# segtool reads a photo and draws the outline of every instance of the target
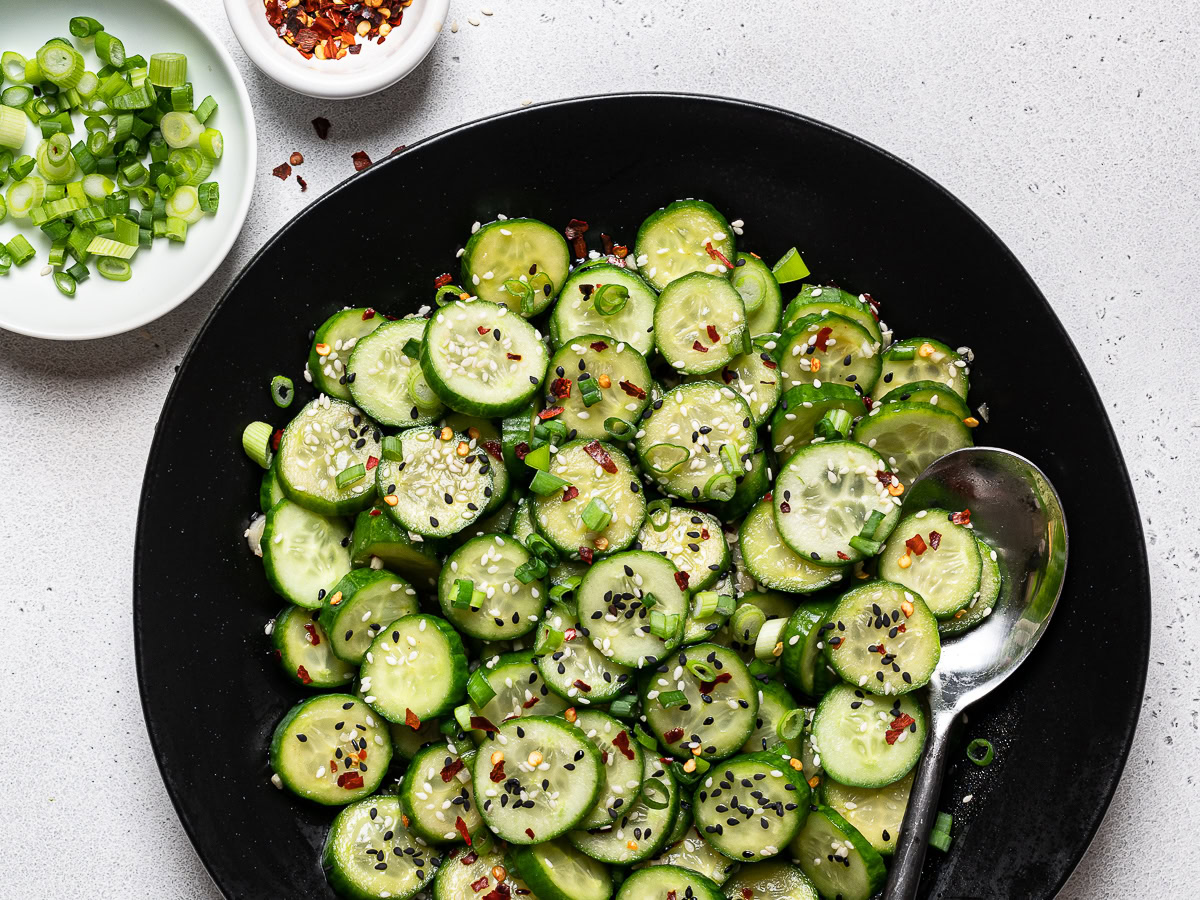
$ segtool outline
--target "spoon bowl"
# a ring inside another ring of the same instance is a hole
[[[932,507],[954,510],[970,509],[972,528],[996,550],[1001,573],[1001,590],[993,609],[980,624],[963,633],[943,640],[940,661],[927,689],[932,727],[917,771],[884,896],[885,900],[908,900],[915,895],[943,777],[952,725],[967,707],[996,688],[1024,661],[1045,631],[1061,592],[1067,564],[1067,528],[1059,496],[1042,471],[1025,457],[1000,448],[972,447],[955,451],[935,461],[913,483],[904,499],[904,513]]]

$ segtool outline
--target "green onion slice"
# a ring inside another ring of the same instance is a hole
[[[285,376],[277,375],[272,378],[270,389],[272,399],[279,408],[286,408],[290,406],[294,397],[294,385],[292,380]]]
[[[704,488],[703,495],[710,499],[720,501],[727,501],[733,497],[737,489],[736,479],[728,473],[720,472],[710,477]]]
[[[984,739],[974,739],[967,747],[967,757],[978,766],[985,767],[989,765],[994,759],[994,749],[992,744],[988,741]]]
[[[94,18],[83,16],[71,18],[69,22],[69,29],[71,34],[76,37],[83,38],[87,38],[92,37],[99,32],[103,30],[103,25]]]
[[[789,711],[780,720],[777,726],[777,733],[780,739],[786,742],[794,740],[802,734],[807,723],[806,714],[804,709],[797,708]]]
[[[531,554],[549,566],[557,565],[560,561],[559,552],[539,534],[533,533],[525,539],[525,545]]]
[[[533,315],[535,300],[534,290],[528,282],[517,279],[507,279],[502,286],[503,290],[519,301],[519,308],[522,315],[526,316]]]
[[[686,461],[690,455],[688,448],[678,445],[664,442],[653,445],[647,449],[644,456],[647,467],[656,475],[663,476],[669,475]]]
[[[535,557],[517,567],[514,574],[519,581],[523,584],[528,584],[531,582],[545,577],[548,571],[546,564],[541,560]]]
[[[98,274],[109,280],[118,281],[128,281],[131,277],[131,267],[128,260],[105,256],[97,261],[96,265]],[[89,244],[88,252],[94,252]],[[130,250],[136,250],[136,247],[131,247]]]
[[[619,313],[626,305],[630,296],[628,288],[622,285],[612,284],[601,284],[592,294],[591,297],[596,311],[603,316],[610,316]]]
[[[383,459],[391,461],[403,461],[403,445],[401,436],[386,436],[382,439],[381,448],[381,452]]]
[[[720,459],[723,467],[726,473],[736,478],[737,475],[743,474],[744,468],[741,464],[738,458],[736,449],[733,444],[726,443],[721,446],[720,453]]]
[[[779,284],[783,284],[803,279],[809,275],[810,271],[800,255],[796,247],[792,247],[778,260],[772,268],[772,273]]]
[[[155,86],[171,88],[184,86],[187,79],[187,59],[185,54],[172,52],[154,53],[150,58],[148,70],[150,83]]]
[[[438,288],[435,294],[434,301],[436,305],[440,307],[460,298],[464,292],[462,288],[457,285],[451,284],[447,284]]]
[[[949,834],[945,832],[938,832],[934,831],[929,838],[929,844],[942,851],[947,852],[952,844],[952,840]]]
[[[887,353],[889,360],[905,361],[914,359],[916,354],[916,348],[910,346],[908,347],[897,347],[890,349]]]
[[[689,660],[686,665],[687,670],[694,676],[702,681],[711,681],[716,678],[717,672],[715,668],[703,661],[697,660]]]
[[[475,707],[481,709],[496,696],[496,692],[489,683],[482,667],[473,672],[467,683],[467,691],[470,698]]]
[[[860,535],[854,535],[849,542],[850,547],[867,557],[871,557],[877,555],[883,547],[883,542],[865,539]]]
[[[609,707],[609,714],[618,718],[632,718],[637,710],[638,702],[635,696],[623,696],[612,701]],[[634,729],[635,738],[641,743],[644,732],[640,729]],[[653,739],[646,736],[650,741],[650,748],[654,748],[656,744]]]
[[[736,638],[744,643],[753,642],[766,621],[766,615],[760,608],[749,602],[744,602],[736,608],[730,620],[730,625]]]
[[[454,719],[457,723],[460,729],[467,732],[472,730],[471,722],[472,712],[470,704],[462,704],[454,709]]]
[[[248,424],[242,433],[242,446],[247,455],[257,464],[264,469],[269,468],[271,454],[270,442],[273,431],[271,425],[265,422],[258,421]]]
[[[561,478],[539,469],[530,484],[530,490],[541,496],[550,496],[568,486],[568,482]]]
[[[627,421],[615,416],[610,416],[603,421],[603,430],[611,437],[618,438],[622,438],[630,436],[634,430],[632,425]]]
[[[665,614],[655,610],[650,613],[650,633],[656,637],[667,639],[672,638],[679,629],[679,614]]]
[[[878,510],[873,510],[866,520],[858,535],[865,539],[872,539],[879,525],[884,520],[884,514]]]
[[[852,418],[851,414],[843,409],[829,409],[814,427],[814,432],[819,436],[828,440],[836,440],[848,436]]]
[[[366,471],[364,464],[356,464],[341,471],[336,477],[336,486],[340,489],[346,488],[356,483],[365,477]]]
[[[663,708],[672,708],[684,705],[688,702],[686,694],[682,691],[678,690],[674,690],[660,693],[657,699]]]
[[[596,497],[589,501],[582,514],[582,520],[589,530],[597,532],[604,530],[612,519],[612,510],[603,499]]]
[[[54,282],[58,290],[64,295],[68,297],[74,297],[77,284],[76,279],[66,272],[60,271],[53,274]]]
[[[406,342],[402,349],[405,356],[413,360],[419,360],[421,351],[421,342],[414,338],[410,338]]]
[[[582,580],[580,576],[573,576],[550,588],[549,595],[551,601],[564,606],[574,615],[575,599],[574,595]]]
[[[655,531],[660,532],[667,530],[670,524],[670,518],[671,504],[669,500],[665,499],[659,499],[648,504],[647,511],[647,519]],[[661,511],[662,512],[661,519],[655,516]]]
[[[550,459],[549,445],[547,444],[530,451],[525,457],[524,461],[527,466],[544,472],[549,469]]]
[[[565,634],[546,623],[539,627],[536,641],[533,650],[536,655],[543,655],[556,651],[565,642]]]
[[[642,789],[641,801],[644,805],[653,810],[665,809],[669,804],[669,793],[660,780],[655,778],[647,779]]]

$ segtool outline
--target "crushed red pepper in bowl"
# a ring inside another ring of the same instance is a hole
[[[334,60],[361,52],[363,40],[373,40],[382,45],[392,30],[402,22],[404,9],[411,5],[414,0],[365,0],[361,2],[343,3],[336,0],[264,0],[266,20],[277,35],[307,59]]]

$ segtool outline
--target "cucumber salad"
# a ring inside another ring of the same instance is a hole
[[[795,248],[772,266],[740,246],[744,226],[701,200],[678,200],[649,215],[627,247],[573,219],[562,231],[534,219],[502,217],[474,228],[459,255],[460,273],[436,278],[431,305],[402,318],[369,308],[338,309],[313,332],[302,384],[276,374],[269,394],[291,420],[247,425],[242,446],[265,471],[246,539],[285,606],[265,629],[282,674],[312,692],[277,724],[268,750],[273,783],[307,803],[336,807],[321,860],[333,889],[346,898],[605,900],[754,898],[868,900],[882,888],[929,725],[921,691],[939,664],[940,641],[984,620],[1000,593],[998,555],[974,533],[969,510],[901,508],[907,486],[937,457],[971,444],[977,421],[966,401],[972,352],[927,336],[895,341],[872,297],[813,280]],[[930,840],[949,847],[949,816]]]

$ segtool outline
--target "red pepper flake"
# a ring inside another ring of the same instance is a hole
[[[471,716],[469,722],[471,729],[495,733],[499,729],[490,720],[485,717],[479,716]]]
[[[743,900],[752,900],[753,896],[753,890],[749,888],[742,888],[742,894]]]
[[[581,560],[588,565],[592,565],[594,558],[594,551],[591,547],[581,546],[578,550]]]
[[[584,446],[584,451],[606,472],[610,474],[616,474],[619,470],[616,464],[598,441],[593,440]]]
[[[317,117],[312,120],[312,124],[318,137],[322,140],[326,140],[330,130],[331,124],[328,119],[321,117]]]
[[[336,761],[330,758],[329,762],[329,766],[332,773],[338,773],[338,767]]]
[[[738,377],[736,373],[732,371],[727,367],[724,367],[721,371],[721,376],[724,383],[728,385],[729,384]]]
[[[861,399],[865,408],[869,413],[873,407],[874,403],[871,397],[865,395],[861,397]]]
[[[499,783],[505,780],[505,761],[501,760],[492,767],[489,777],[493,783]]]
[[[364,781],[361,774],[356,771],[349,771],[339,775],[337,782],[338,786],[347,790],[354,790],[361,789],[364,785]]]
[[[472,842],[466,823],[460,816],[456,816],[455,828],[462,837],[466,844],[470,846]],[[459,762],[461,768],[461,759]]]
[[[710,324],[705,327],[709,338],[714,344],[720,341],[720,334],[714,325]]]
[[[844,561],[848,561],[849,557],[843,551],[837,550],[837,557]]]
[[[562,497],[562,502],[567,502],[576,498],[579,493],[578,489],[573,485],[569,485],[564,491]]]
[[[308,186],[306,181],[302,176],[297,176],[296,180],[300,187],[302,192],[306,192]]]
[[[877,470],[875,474],[877,479],[881,485],[886,486],[890,485],[892,482],[894,477],[891,472],[882,470]]]
[[[523,461],[527,455],[531,452],[531,448],[527,442],[522,441],[515,445],[514,452],[519,461]]]
[[[832,328],[827,326],[820,329],[817,333],[815,343],[816,349],[823,352],[827,349],[828,344],[828,340],[832,334]]]
[[[283,163],[273,169],[272,174],[282,180],[286,180],[292,173],[292,169],[290,165],[286,163]]]
[[[536,705],[541,698],[537,696],[533,696],[522,704],[522,709],[529,709]]]
[[[727,268],[731,270],[735,268],[734,264],[713,246],[711,242],[707,242],[705,247],[711,259],[719,261]]]
[[[283,434],[283,429],[276,429],[272,435],[270,444],[273,451],[278,451]]]
[[[551,419],[561,414],[565,411],[564,407],[558,406],[554,406],[542,410],[537,413],[538,418],[543,421]]]
[[[506,355],[508,359],[513,360],[519,361],[523,358],[520,354],[516,354],[509,352]]]
[[[874,300],[872,296],[868,293],[863,293],[861,296],[867,303],[876,321],[879,321],[879,312],[880,306],[878,302]]]
[[[478,856],[473,850],[460,859],[460,863],[465,866],[473,865],[478,860]]]
[[[307,685],[312,684],[313,681],[303,664],[297,667],[297,675],[303,684]]]
[[[764,495],[763,500],[769,502],[772,500],[773,494],[772,492],[768,492],[768,493]]]
[[[663,736],[664,740],[667,744],[672,744],[682,739],[685,733],[682,727],[677,726],[665,732]]]
[[[585,257],[587,252],[586,243],[583,236],[589,229],[588,222],[573,217],[564,229],[564,236],[571,244],[575,259],[581,259]]]
[[[702,527],[701,532],[701,540],[708,540],[710,537],[710,533],[706,527]]]
[[[502,883],[494,890],[483,896],[480,900],[507,900],[512,895],[508,885]]]
[[[780,513],[787,514],[791,512],[790,502],[785,501],[780,502]]]
[[[321,643],[320,637],[314,625],[310,623],[306,623],[304,627],[307,634],[310,645],[317,646]]]
[[[526,835],[532,840],[536,839],[534,831],[530,828],[526,828],[525,831]]]
[[[702,694],[711,694],[716,686],[728,682],[732,680],[732,674],[729,672],[722,672],[716,676],[712,681],[704,681],[700,683],[699,689]]]
[[[367,461],[365,465],[365,470],[369,471],[375,468],[379,464],[379,459],[373,456],[369,456]]]
[[[569,627],[564,633],[564,641],[569,642],[574,640],[578,636],[579,632],[573,627]]]
[[[443,783],[449,783],[465,765],[461,758],[457,758],[443,768],[440,773]]]
[[[963,511],[950,513],[948,517],[953,524],[960,525],[970,524],[970,509],[964,509]]]
[[[439,289],[451,283],[454,277],[449,273],[444,273],[435,278],[434,285],[435,289]],[[486,333],[487,329],[485,328],[481,333]]]
[[[627,731],[623,730],[612,740],[613,745],[629,760],[635,759],[635,754],[631,748]]]
[[[559,399],[565,399],[570,397],[572,384],[571,379],[560,377],[555,379],[551,382],[550,389],[552,396]]]
[[[490,885],[489,878],[485,875],[471,884],[472,890],[477,893]],[[462,821],[460,816],[457,821]]]
[[[374,508],[369,512],[369,516],[373,517],[378,516],[382,514],[382,509]]]
[[[477,332],[481,335],[487,335],[491,330],[489,327],[482,325],[477,327]]]
[[[319,40],[319,36],[316,31],[310,28],[303,28],[296,32],[295,40],[296,46],[303,52],[308,53],[312,53]]]
[[[902,623],[898,626],[898,628],[897,629],[899,633],[905,633],[906,631],[906,624]]]
[[[618,383],[622,390],[628,395],[640,399],[646,397],[646,391],[638,386],[628,381],[623,380]]]
[[[923,554],[927,548],[925,542],[919,533],[905,541],[905,546],[910,552],[919,556]]]
[[[915,720],[906,713],[903,713],[895,719],[894,719],[885,734],[885,740],[889,745],[893,745],[898,739],[905,729],[914,724]]]
[[[692,347],[693,350],[706,353],[708,352],[708,348],[704,345],[698,340],[695,340]]]
[[[406,708],[405,715],[405,724],[415,731],[421,727],[421,719],[410,709]]]
[[[596,341],[589,344],[590,348],[598,352],[602,352],[608,348],[608,344],[604,341]]]
[[[500,441],[493,439],[483,441],[483,446],[488,455],[498,461],[503,461],[503,453]]]
[[[352,158],[354,166],[356,172],[361,172],[372,165],[372,161],[365,151],[360,150],[353,153]]]
[[[931,531],[929,534],[929,545],[932,550],[936,551],[939,547],[942,537],[940,533],[936,531]]]
[[[590,685],[580,679],[576,679],[573,683],[573,686],[586,693],[590,693],[592,689]]]
[[[674,576],[674,578],[680,590],[686,592],[689,582],[689,574],[685,571],[677,571]]]
[[[601,233],[600,236],[604,254],[607,255],[612,253],[615,245],[611,237],[605,233]]]

